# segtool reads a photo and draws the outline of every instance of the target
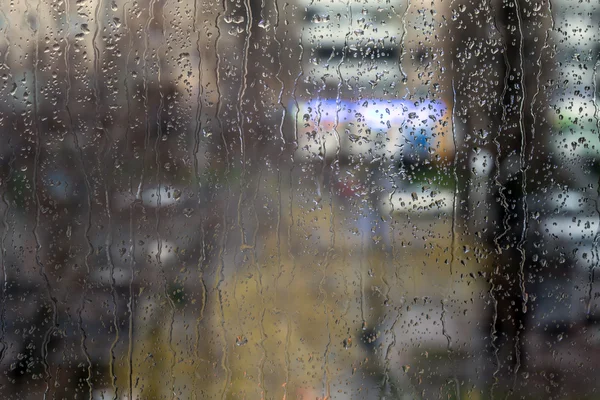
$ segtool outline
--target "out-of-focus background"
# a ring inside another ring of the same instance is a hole
[[[430,0],[291,0],[150,0],[4,0],[0,7],[0,398],[10,399],[600,399],[596,367],[600,354],[599,271],[600,116],[599,103],[600,5],[594,0]]]

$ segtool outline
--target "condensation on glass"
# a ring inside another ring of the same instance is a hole
[[[0,7],[0,393],[1,399],[543,399],[600,399],[595,369],[600,353],[598,266],[600,262],[600,94],[600,6],[593,0],[367,0],[214,1],[188,0],[4,0]]]

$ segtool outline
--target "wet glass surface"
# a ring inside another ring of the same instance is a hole
[[[580,399],[600,399],[595,369],[600,353],[598,284],[600,203],[600,77],[600,6],[596,1],[455,0],[267,1],[135,0],[5,0],[0,7],[0,393],[2,399]]]

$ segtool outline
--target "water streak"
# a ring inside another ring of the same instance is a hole
[[[525,72],[523,64],[524,60],[524,36],[522,24],[521,9],[520,11],[519,0],[515,0],[515,9],[517,18],[519,35],[519,58],[520,80],[521,97],[519,105],[519,128],[521,136],[520,161],[519,167],[521,175],[521,188],[523,219],[523,225],[519,242],[516,247],[521,256],[519,267],[519,284],[523,303],[521,308],[524,315],[527,311],[528,295],[526,291],[525,282],[525,271],[526,251],[524,247],[527,235],[529,222],[529,215],[527,197],[527,173],[526,156],[527,140],[524,125],[524,104],[526,95],[525,84]],[[523,326],[516,326],[517,332],[515,343],[515,355],[516,361],[513,386],[513,392],[516,385],[519,370],[521,366],[521,352],[522,348],[521,341]]]
[[[83,174],[86,192],[87,208],[87,216],[84,236],[86,240],[87,250],[84,260],[86,271],[89,277],[90,269],[89,259],[93,252],[93,246],[91,241],[90,232],[92,224],[92,204],[91,195],[92,191],[89,177],[86,170],[84,159],[83,150],[79,142],[77,133],[75,132],[73,118],[70,105],[71,83],[70,44],[69,36],[70,34],[70,29],[66,28],[64,37],[65,45],[64,57],[65,69],[65,108],[68,118],[69,130],[73,139]],[[86,360],[87,366],[87,372],[86,383],[88,387],[88,400],[93,398],[91,377],[92,379],[92,364],[86,343],[87,333],[84,328],[82,315],[84,311],[87,291],[88,287],[87,278],[85,278],[83,284],[83,289],[78,310],[78,328],[81,335],[81,339],[80,346]],[[66,26],[70,28],[70,2],[67,0],[65,2]]]

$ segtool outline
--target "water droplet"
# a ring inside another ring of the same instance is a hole
[[[352,337],[351,339],[350,337],[343,340],[343,345],[345,349],[350,349],[352,346]]]

